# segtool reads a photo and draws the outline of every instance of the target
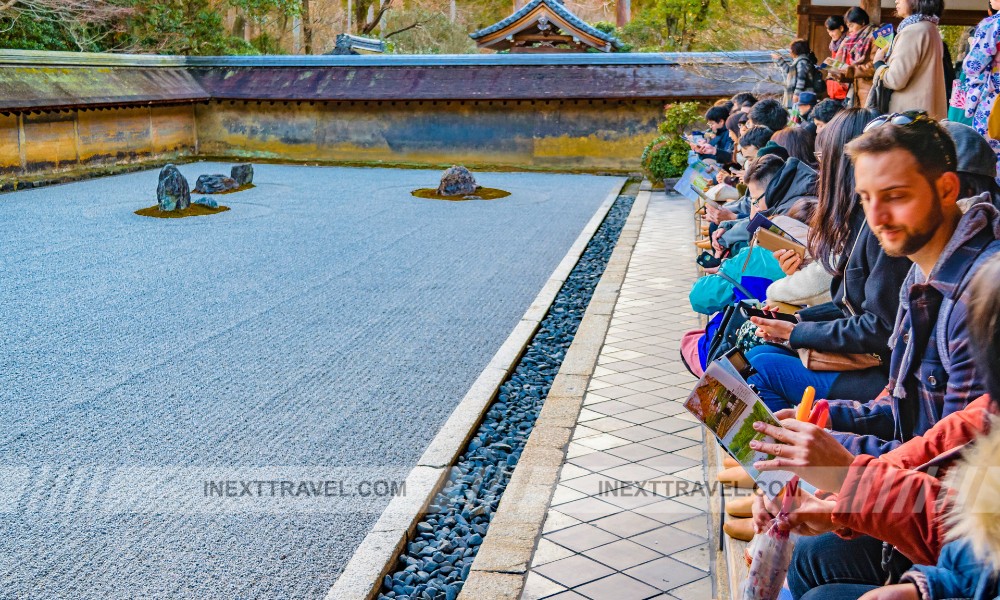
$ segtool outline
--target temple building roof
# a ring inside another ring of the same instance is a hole
[[[480,48],[518,52],[582,52],[592,48],[605,52],[611,52],[621,47],[621,42],[616,38],[600,31],[585,22],[568,9],[560,0],[532,0],[511,15],[492,25],[469,35]]]

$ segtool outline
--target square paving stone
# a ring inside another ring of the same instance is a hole
[[[594,521],[590,524],[623,538],[627,538],[661,527],[661,523],[655,520],[634,512],[628,511],[620,513]]]
[[[566,586],[558,584],[550,580],[535,572],[529,572],[526,579],[524,587],[522,591],[521,600],[539,600],[550,597],[554,595],[567,590]]]
[[[685,448],[695,444],[698,440],[693,440],[672,434],[667,434],[654,438],[642,441],[643,445],[665,452],[671,452]]]
[[[708,536],[709,527],[708,516],[704,513],[700,513],[685,520],[673,523],[672,527],[695,535],[704,536]],[[690,511],[696,511],[692,507]]]
[[[623,387],[634,390],[638,392],[649,392],[666,387],[663,383],[652,380],[644,379],[623,384]]]
[[[571,463],[565,463],[560,471],[560,482],[583,476],[590,474],[590,471]]]
[[[688,521],[698,517],[704,518],[704,513],[683,503],[676,502],[670,499],[659,499],[658,501],[633,509],[635,513],[654,519],[665,524],[671,524],[675,527],[681,529],[675,524]],[[704,535],[708,528],[694,530],[684,528],[685,532]]]
[[[574,442],[580,445],[595,450],[607,450],[629,444],[630,442],[621,438],[618,438],[610,434],[603,433],[598,435],[587,437]]]
[[[642,408],[636,408],[629,411],[619,413],[616,415],[618,419],[624,420],[634,424],[640,425],[663,418],[661,413]]]
[[[581,522],[580,520],[555,510],[550,510],[547,514],[543,527],[543,535],[572,526]]]
[[[697,568],[707,573],[710,571],[710,566],[709,545],[706,543],[669,555],[673,558],[683,563]]]
[[[621,508],[610,502],[612,492],[601,495],[601,498],[609,497],[609,503],[595,497],[590,497],[578,500],[562,505],[558,507],[559,511],[581,521],[588,522],[606,516],[620,512]]]
[[[620,573],[616,574],[589,583],[574,590],[589,598],[596,600],[603,600],[611,598],[618,600],[643,600],[656,594],[659,590]]]
[[[605,452],[596,452],[571,459],[568,462],[593,471],[598,471],[628,463],[630,461]]]
[[[692,582],[671,590],[670,596],[679,600],[703,600],[714,597],[713,592],[712,577],[705,577],[696,581]]]
[[[633,541],[663,554],[668,555],[681,551],[706,542],[705,536],[694,535],[669,526],[662,526],[658,528],[629,538]]]
[[[587,410],[592,411],[601,415],[599,418],[616,415],[620,413],[628,412],[636,409],[635,406],[616,400],[608,400],[610,401],[595,404],[588,406]]]
[[[544,600],[589,600],[585,597],[575,592],[570,590],[570,591],[563,592],[547,598]]]
[[[615,436],[635,442],[641,441],[659,436],[662,432],[640,425],[627,424],[631,426],[624,429],[619,429],[614,432]]]
[[[539,542],[532,559],[531,566],[535,567],[569,557],[577,553],[551,541],[544,536]]]
[[[601,472],[601,474],[619,481],[635,485],[639,485],[642,482],[648,479],[657,477],[663,474],[654,469],[633,463],[612,468]]]
[[[536,572],[568,588],[572,588],[615,572],[612,569],[582,555],[576,555],[571,557],[550,563],[537,568]]]
[[[570,480],[564,483],[560,483],[560,486],[565,486],[591,496],[622,487],[626,483],[604,474],[592,473],[585,476]]]
[[[588,494],[559,484],[553,494],[550,504],[552,506],[556,506],[584,498],[590,494]]]
[[[656,469],[665,474],[672,474],[684,469],[688,469],[695,466],[702,467],[701,461],[697,461],[680,455],[676,453],[670,452],[664,454],[640,461],[637,464]]]
[[[572,439],[577,441],[583,438],[597,435],[604,432],[589,427],[590,423],[596,422],[601,419],[597,419],[593,421],[588,421],[587,425],[577,424],[574,428],[572,434]]]
[[[631,443],[629,444],[614,448],[608,451],[609,453],[631,461],[637,461],[647,459],[663,453],[661,451],[639,443]]]
[[[625,510],[632,510],[658,501],[662,499],[646,490],[633,486],[624,486],[624,487],[609,491],[596,497]]]
[[[547,539],[578,553],[616,541],[621,537],[590,524],[584,523],[547,535]]]
[[[645,423],[645,426],[665,433],[673,433],[691,428],[691,422],[671,416],[664,417],[661,412],[658,419]],[[650,407],[649,410],[657,412],[657,407]]]
[[[603,432],[613,432],[634,426],[633,424],[620,418],[610,417],[605,417],[588,422],[587,426],[592,429]]]
[[[668,557],[664,557],[626,570],[625,573],[662,591],[668,591],[700,579],[705,576],[704,572]]]
[[[583,554],[617,570],[627,569],[661,557],[659,553],[629,540],[622,539],[609,544],[588,550]]]

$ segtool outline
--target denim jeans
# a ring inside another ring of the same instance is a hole
[[[802,596],[801,600],[857,600],[867,592],[876,589],[881,586],[855,584],[827,584],[814,589]]]
[[[798,404],[806,387],[811,385],[815,390],[817,399],[827,398],[827,395],[838,376],[838,372],[829,372],[811,371],[803,365],[797,353],[786,348],[769,344],[753,347],[747,354],[747,358],[758,373],[749,378],[748,382],[755,385],[762,400],[773,411],[794,407]]]
[[[832,533],[811,537],[800,537],[796,543],[787,579],[790,591],[795,599],[856,598],[873,587],[882,586],[891,575],[895,579],[912,566],[911,562],[898,552],[894,552],[887,569],[881,568],[883,542],[869,536],[846,540]],[[841,586],[831,584],[851,584]],[[842,593],[834,596],[833,592]]]

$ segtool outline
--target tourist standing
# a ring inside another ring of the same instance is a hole
[[[870,23],[870,19],[868,13],[859,7],[852,7],[845,16],[848,33],[842,46],[842,59],[846,66],[842,71],[836,73],[840,81],[850,86],[850,91],[847,95],[847,102],[848,106],[865,107],[872,84],[872,78],[874,74],[874,48],[872,35],[874,28]]]
[[[848,37],[848,28],[843,17],[836,15],[826,18],[825,26],[831,39],[829,47],[830,55],[832,60],[847,63],[844,51],[844,44]],[[827,97],[836,100],[844,100],[847,96],[849,85],[838,80],[835,70],[831,69],[827,74],[826,85]]]
[[[947,115],[948,106],[943,65],[944,47],[937,25],[943,6],[943,0],[896,0],[896,13],[903,18],[888,51],[881,49],[875,53],[875,81],[881,81],[892,93],[888,108],[890,113],[918,110],[926,111],[932,119],[944,119]]]
[[[965,91],[964,104],[965,116],[972,120],[972,126],[981,134],[985,136],[994,152],[1000,154],[1000,142],[989,137],[987,125],[989,117],[1000,88],[1000,60],[997,56],[997,46],[1000,41],[1000,15],[994,14],[981,21],[970,41],[970,49],[963,63],[963,72],[965,76]],[[990,0],[990,6],[993,11],[1000,10],[1000,0]]]
[[[816,60],[809,48],[808,42],[799,38],[791,43],[789,50],[792,58],[791,62],[775,52],[772,56],[779,65],[785,72],[785,92],[783,98],[783,104],[786,109],[792,110],[798,101],[799,94],[805,91],[815,91],[814,87],[815,79],[818,75],[816,67]]]

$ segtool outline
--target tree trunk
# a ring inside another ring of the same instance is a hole
[[[301,21],[303,45],[305,54],[313,54],[312,33],[312,25],[310,15],[310,0],[302,0],[301,11]]]

